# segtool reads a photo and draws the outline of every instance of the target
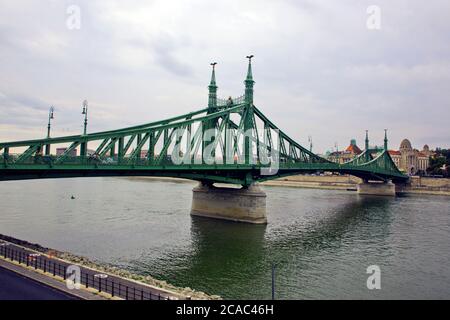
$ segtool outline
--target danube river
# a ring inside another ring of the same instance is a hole
[[[353,192],[275,187],[265,187],[267,195],[268,226],[260,226],[194,218],[189,215],[193,183],[119,178],[84,178],[72,179],[0,182],[0,233],[111,264],[141,274],[150,275],[178,286],[189,287],[227,298],[268,299],[271,295],[271,264],[276,264],[276,297],[282,299],[383,299],[450,298],[450,202],[448,197],[428,196],[415,196],[391,198],[359,196]],[[368,290],[366,268],[375,264],[381,268],[381,290]]]

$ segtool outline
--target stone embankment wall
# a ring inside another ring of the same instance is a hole
[[[296,175],[262,183],[262,185],[271,186],[299,187],[306,188],[333,189],[348,190],[346,189],[356,190],[356,185],[362,182],[362,180],[356,177],[350,176],[314,176]],[[425,194],[446,195],[450,195],[450,179],[440,178],[418,177],[411,177],[409,185],[408,184],[397,189],[399,191],[406,194]]]
[[[418,177],[411,177],[410,184],[406,186],[403,190],[404,193],[419,194],[427,194],[446,195],[450,195],[450,178],[440,178]]]
[[[352,176],[315,176],[295,175],[297,176],[292,176],[264,182],[262,185],[271,186],[276,186],[299,187],[308,188],[331,189],[337,189],[344,190],[349,189],[356,190],[356,185],[362,182],[362,180],[356,177]]]
[[[450,188],[450,179],[444,178],[439,178],[419,177],[411,177],[411,187],[423,187],[444,188]]]
[[[266,186],[296,187],[305,188],[325,189],[344,190],[357,190],[357,185],[363,181],[355,176],[316,176],[296,175],[294,176],[286,177],[261,183],[261,185]],[[403,186],[398,186],[397,191],[401,193],[410,194],[423,194],[446,195],[450,196],[450,178],[411,177],[410,184]],[[135,180],[140,179],[172,181],[195,184],[193,181],[175,178],[162,178],[144,177],[142,178],[126,178]]]

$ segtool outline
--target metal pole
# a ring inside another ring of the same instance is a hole
[[[275,300],[275,265],[276,264],[272,263],[272,300]]]
[[[48,123],[47,138],[50,138],[51,122],[50,117],[49,115]]]
[[[48,120],[47,135],[47,139],[51,138],[50,137],[51,127],[51,121],[54,117],[54,108],[52,105],[49,110]],[[50,155],[50,144],[47,144],[46,147],[45,153],[46,155]]]
[[[51,121],[54,117],[54,108],[52,105],[49,110],[48,121],[47,134],[47,138],[50,138],[51,122]]]
[[[88,102],[89,101],[85,100],[83,102],[83,110],[82,114],[86,115],[85,116],[84,119],[84,129],[83,134],[86,135],[87,133],[88,114]]]

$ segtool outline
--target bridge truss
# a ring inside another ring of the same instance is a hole
[[[246,186],[256,182],[268,180],[296,174],[328,171],[354,175],[369,180],[404,182],[409,178],[398,170],[387,151],[387,138],[385,138],[385,147],[381,150],[370,150],[366,138],[366,150],[358,157],[347,163],[339,164],[320,157],[293,140],[266,117],[253,103],[253,85],[252,68],[250,59],[245,84],[245,94],[238,98],[218,99],[214,64],[209,89],[208,107],[203,109],[164,120],[121,129],[88,134],[22,141],[0,143],[0,180],[10,180],[69,177],[114,176],[146,176],[177,177],[201,181],[205,183],[231,183]],[[64,151],[58,154],[53,153],[59,145]]]

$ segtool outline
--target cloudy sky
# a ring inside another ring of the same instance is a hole
[[[245,55],[254,54],[255,104],[275,123],[293,138],[306,146],[309,134],[314,138],[314,151],[321,152],[333,148],[336,141],[341,149],[354,137],[363,146],[364,130],[369,128],[372,143],[382,144],[384,127],[390,130],[391,147],[397,149],[402,139],[408,137],[417,149],[428,143],[432,147],[450,147],[450,0],[360,0],[212,1],[193,0],[189,1],[13,0],[0,0],[0,141],[45,137],[48,109],[51,104],[56,107],[53,136],[82,132],[81,103],[87,98],[90,106],[89,132],[143,123],[206,107],[211,61],[217,61],[217,79],[220,97],[238,96],[243,93],[246,68]],[[380,29],[373,29],[376,16],[366,11],[373,4],[380,9]],[[73,6],[80,9],[80,29],[77,28]]]

